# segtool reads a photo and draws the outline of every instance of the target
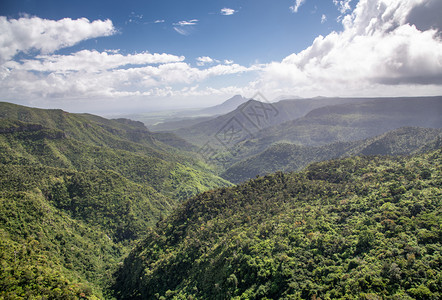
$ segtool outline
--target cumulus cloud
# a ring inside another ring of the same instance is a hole
[[[233,9],[229,8],[224,8],[222,9],[221,9],[220,13],[223,15],[227,16],[235,14],[237,12]]]
[[[422,1],[421,3],[413,7],[413,8],[408,14],[405,21],[415,25],[419,30],[424,31],[431,29],[436,29],[440,35],[442,31],[442,20],[441,16],[442,6],[442,1]]]
[[[184,61],[185,57],[166,54],[160,54],[156,53],[152,54],[147,52],[134,54],[123,55],[113,50],[105,52],[99,52],[95,50],[84,50],[68,55],[41,55],[37,56],[33,59],[28,59],[20,62],[12,61],[3,64],[8,68],[16,70],[22,70],[44,72],[56,72],[79,71],[96,72],[132,65],[160,64]]]
[[[296,0],[293,6],[290,7],[290,10],[295,13],[297,13],[299,8],[305,1],[306,0]]]
[[[229,60],[219,61],[208,56],[201,56],[196,59],[196,67],[185,61],[185,57],[168,54],[148,53],[123,54],[116,50],[97,51],[85,50],[67,55],[50,54],[67,43],[61,42],[51,48],[47,45],[30,46],[22,45],[12,47],[13,51],[3,56],[9,60],[0,65],[0,97],[7,99],[19,98],[74,99],[132,97],[139,99],[146,97],[185,97],[216,95],[228,96],[234,94],[251,95],[260,90],[269,98],[281,94],[296,94],[302,96],[315,96],[319,94],[326,96],[383,96],[419,94],[426,95],[442,94],[442,42],[440,21],[437,14],[428,12],[440,7],[440,0],[362,0],[341,20],[343,31],[333,32],[325,36],[318,36],[311,45],[302,51],[290,55],[280,61],[262,65],[242,66]],[[10,60],[17,52],[37,49],[40,53],[31,59]],[[174,28],[183,30],[194,26],[199,22],[195,19],[175,23]],[[216,79],[218,88],[206,87],[208,79],[211,83]],[[243,86],[223,86],[229,83],[241,82]],[[34,36],[36,33],[27,33],[23,36]],[[74,28],[78,25],[74,20],[71,24]],[[3,49],[7,44],[0,39]],[[90,26],[95,22],[86,21]],[[110,35],[115,30],[111,27]],[[28,27],[29,32],[35,30]],[[241,75],[241,80],[235,80]]]
[[[321,19],[321,24],[325,23],[327,20],[327,16],[324,14],[322,14]]]
[[[193,67],[184,61],[186,57],[163,53],[151,53],[147,52],[128,54],[123,54],[117,49],[111,49],[100,52],[96,50],[84,50],[64,55],[52,53],[57,50],[74,44],[88,38],[110,35],[115,32],[111,20],[90,22],[86,19],[54,21],[28,17],[15,20],[0,18],[1,29],[0,36],[0,52],[2,60],[0,67],[0,97],[11,99],[61,99],[65,101],[85,99],[104,99],[126,97],[168,97],[172,95],[204,95],[215,90],[206,88],[203,92],[197,84],[210,78],[240,74],[257,70],[256,66],[248,67],[241,66],[230,61],[222,62],[207,56],[197,57],[198,67]],[[196,26],[198,19],[176,22],[174,28],[183,30]],[[27,58],[13,58],[18,52],[28,52],[34,56]],[[192,84],[192,88],[181,88]]]
[[[416,7],[433,4],[441,0],[360,0],[353,12],[343,18],[342,23],[345,29],[341,32],[333,32],[326,36],[320,36],[316,38],[311,46],[301,52],[292,54],[281,61],[269,64],[262,76],[260,83],[270,89],[293,88],[302,86],[307,89],[332,93],[350,89],[359,90],[376,86],[397,86],[398,88],[411,85],[437,85],[441,91],[442,75],[442,41],[437,34],[438,30],[433,28],[423,31],[419,30],[415,25],[409,23],[410,15]]]
[[[48,54],[62,48],[72,46],[84,40],[99,37],[112,35],[116,32],[111,20],[98,20],[91,22],[88,19],[84,18],[74,20],[69,18],[62,19],[57,21],[53,20],[43,19],[36,17],[25,17],[18,19],[9,19],[0,15],[0,63],[4,62],[11,59],[19,52],[26,52],[32,50],[36,50],[44,54]]]
[[[207,64],[219,63],[221,61],[213,59],[212,58],[207,56],[202,56],[204,57],[199,57],[195,60],[197,60],[197,65],[199,66],[203,66]]]
[[[177,84],[189,84],[201,82],[209,78],[243,73],[256,70],[255,67],[245,67],[235,64],[220,64],[202,69],[193,67],[184,62],[184,58],[166,54],[152,54],[146,53],[123,56],[119,54],[108,54],[91,51],[81,51],[72,55],[64,56],[41,56],[35,60],[27,60],[21,63],[12,62],[0,68],[0,96],[16,97],[65,98],[112,97],[135,96],[145,95],[153,90],[161,90]],[[208,57],[200,57],[204,61],[209,61]]]

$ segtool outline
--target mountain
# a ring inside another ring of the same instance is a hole
[[[117,299],[369,299],[439,299],[442,295],[440,282],[441,266],[441,168],[442,150],[438,150],[429,153],[411,157],[356,157],[313,164],[302,172],[288,174],[278,173],[251,180],[238,186],[206,192],[188,200],[150,231],[147,237],[135,247],[117,273],[114,288]]]
[[[178,116],[181,115],[177,113],[174,118],[165,119],[161,122],[155,124],[149,125],[149,128],[154,131],[172,131],[177,130],[183,128],[190,127],[195,125],[212,119],[216,116],[226,114],[234,110],[239,106],[249,100],[239,95],[233,97],[218,105],[198,110],[194,110],[190,111],[184,116]]]
[[[406,126],[433,128],[442,128],[442,122],[441,116],[442,110],[442,96],[435,97],[389,98],[382,98],[368,101],[342,104],[322,107],[312,110],[305,116],[261,131],[255,136],[258,144],[270,144],[277,141],[289,141],[297,144],[308,145],[321,145],[339,141],[349,141],[362,139],[381,134],[394,129]]]
[[[111,279],[110,275],[135,241],[147,234],[148,228],[166,215],[180,202],[203,191],[231,184],[216,175],[210,167],[196,158],[193,154],[171,146],[181,140],[172,134],[158,134],[148,131],[142,123],[125,119],[109,120],[96,116],[84,114],[72,114],[59,110],[41,110],[0,102],[0,222],[1,248],[0,259],[2,266],[0,298],[28,298],[39,297],[69,299],[89,298],[93,299],[106,297],[105,290]]]
[[[234,164],[221,174],[222,177],[232,182],[237,183],[253,178],[258,175],[263,175],[280,171],[298,171],[313,162],[321,161],[357,155],[405,155],[439,149],[442,138],[442,130],[438,129],[406,127],[388,132],[379,136],[358,141],[350,142],[339,142],[321,146],[306,146],[284,143],[272,145],[263,152]]]
[[[231,98],[218,105],[199,110],[198,112],[199,114],[208,115],[217,115],[226,114],[234,110],[249,100],[240,95],[236,95]]]
[[[149,114],[130,115],[126,117],[136,120],[141,121],[151,130],[156,132],[160,131],[177,132],[183,138],[188,139],[191,134],[187,133],[185,129],[192,131],[200,126],[206,126],[203,128],[210,128],[210,134],[212,135],[220,130],[226,124],[220,125],[214,120],[221,115],[223,120],[229,117],[242,115],[252,112],[255,116],[248,116],[256,119],[256,111],[260,114],[263,112],[271,112],[268,107],[276,113],[270,115],[271,118],[276,117],[272,122],[266,125],[283,122],[297,118],[304,115],[313,109],[328,105],[367,100],[368,99],[330,98],[314,98],[310,99],[292,98],[285,98],[277,103],[265,103],[263,104],[255,99],[247,99],[239,95],[237,95],[219,105],[207,108],[181,111],[168,111]],[[256,131],[254,124],[244,123],[248,130]],[[252,105],[246,107],[247,113],[242,105],[251,100]],[[280,111],[285,117],[282,119],[277,118]],[[215,128],[207,126],[207,122]],[[204,133],[197,133],[204,136]],[[196,144],[202,144],[197,142]]]
[[[3,146],[1,154],[3,163],[42,163],[50,167],[72,168],[79,170],[91,169],[112,170],[121,174],[134,181],[154,186],[157,191],[166,193],[174,199],[179,194],[187,193],[180,189],[199,187],[193,193],[200,192],[199,188],[204,188],[204,184],[213,180],[214,184],[210,184],[205,188],[210,188],[227,183],[214,175],[212,170],[206,165],[194,158],[194,154],[183,152],[164,143],[162,141],[172,144],[182,143],[183,147],[191,147],[179,138],[169,134],[160,134],[149,132],[142,123],[125,119],[111,120],[91,115],[70,114],[59,110],[42,110],[4,103],[0,103],[0,129]],[[179,177],[189,171],[197,177],[188,176],[179,180],[175,176]],[[173,196],[173,191],[178,192]]]
[[[168,111],[163,111],[148,113],[132,114],[126,115],[123,117],[143,122],[148,128],[154,131],[170,131],[185,127],[188,127],[204,121],[208,120],[217,115],[225,114],[237,108],[238,106],[247,101],[247,99],[239,95],[233,97],[218,105],[200,109],[188,109]]]
[[[171,131],[177,135],[200,147],[209,142],[216,148],[221,148],[226,146],[221,137],[226,131],[231,131],[239,133],[238,139],[235,144],[239,141],[252,137],[256,133],[263,129],[278,125],[285,122],[299,118],[303,116],[315,108],[330,105],[354,102],[365,101],[366,99],[327,98],[325,99],[307,99],[285,100],[275,103],[270,103],[262,102],[252,99],[244,103],[229,113],[208,119],[197,123],[193,123],[189,126],[181,128]],[[176,122],[173,127],[178,127]],[[167,126],[167,122],[162,126]]]
[[[209,142],[216,148],[231,148],[232,144],[227,146],[221,142],[219,136],[230,129],[240,133],[233,144],[236,145],[245,140],[259,139],[264,147],[268,147],[271,143],[284,140],[293,141],[299,144],[315,144],[317,139],[324,144],[338,141],[343,137],[333,134],[332,127],[337,132],[345,125],[354,126],[348,122],[356,122],[360,115],[369,114],[373,116],[379,112],[377,119],[373,118],[373,123],[382,121],[377,127],[385,126],[385,129],[358,135],[360,139],[383,133],[389,130],[405,126],[421,126],[407,123],[405,118],[415,111],[419,111],[418,101],[428,102],[438,99],[432,104],[436,105],[440,98],[429,98],[424,97],[416,98],[320,98],[283,100],[275,103],[264,103],[252,99],[243,104],[232,112],[197,123],[180,124],[185,127],[171,131],[179,136],[200,147]],[[400,114],[406,111],[405,117],[401,119],[398,126],[388,127],[386,120],[389,116],[382,112],[385,105],[397,122]],[[331,127],[323,133],[330,137],[329,139],[314,136],[323,132],[322,127]],[[342,128],[347,130],[341,134],[347,138],[349,128]],[[303,136],[297,137],[288,135],[293,131],[294,136],[297,132]],[[378,111],[370,110],[369,105],[378,107]],[[415,104],[408,112],[406,107],[411,103]],[[365,123],[371,123],[370,119],[366,116]],[[177,128],[179,124],[175,123],[171,128]],[[309,135],[316,140],[308,140]],[[372,103],[364,107],[363,103]],[[401,104],[406,106],[401,108]],[[167,122],[162,125],[167,126]],[[414,119],[419,118],[415,115]]]
[[[301,99],[303,98],[295,95],[281,95],[277,97],[271,102],[278,102],[282,100],[286,100],[291,99],[289,100],[297,99]]]
[[[149,126],[150,130],[154,131],[155,132],[172,132],[181,128],[190,127],[197,124],[210,120],[214,118],[213,116],[202,116],[198,117],[175,118],[167,120],[164,120],[164,122],[160,122]]]
[[[365,99],[359,101],[321,107],[312,110],[304,116],[290,121],[266,128],[254,133],[250,137],[242,139],[229,148],[228,154],[223,156],[223,164],[228,167],[234,163],[251,157],[264,151],[269,147],[278,143],[288,143],[306,146],[320,146],[338,142],[347,142],[360,140],[376,136],[401,127],[442,128],[442,121],[440,117],[442,110],[442,96],[434,97],[393,98]]]

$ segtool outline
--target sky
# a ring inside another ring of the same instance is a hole
[[[282,97],[311,97],[322,96],[345,97],[410,96],[442,95],[442,0],[436,0],[198,0],[125,0],[76,0],[0,0],[0,100],[25,105],[44,108],[60,108],[73,112],[87,112],[100,114],[146,112],[161,110],[213,106],[237,94],[248,98],[260,93],[270,100]]]

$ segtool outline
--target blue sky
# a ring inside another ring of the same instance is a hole
[[[441,0],[291,0],[271,1],[261,0],[213,1],[202,0],[182,1],[171,0],[159,1],[134,0],[120,1],[92,1],[4,0],[0,7],[0,100],[42,107],[59,107],[72,111],[85,111],[97,113],[150,110],[214,105],[236,94],[250,97],[257,92],[261,92],[271,99],[281,95],[314,96],[354,96],[429,95],[442,94],[442,48],[439,16],[433,12],[441,8]]]
[[[199,0],[183,1],[148,1],[144,0],[118,1],[93,1],[81,0],[75,1],[16,0],[7,2],[0,14],[13,18],[18,18],[24,13],[46,19],[57,20],[64,18],[76,19],[84,17],[90,20],[111,19],[118,33],[110,37],[85,41],[72,48],[59,50],[65,53],[76,50],[93,48],[102,51],[109,49],[120,49],[124,54],[144,51],[182,55],[190,59],[205,56],[221,59],[228,59],[244,65],[281,59],[294,52],[299,51],[309,46],[315,37],[321,34],[325,35],[331,31],[341,29],[342,25],[334,20],[339,16],[339,11],[332,1],[307,1],[300,6],[296,14],[289,8],[294,5],[293,1],[250,0],[246,1],[204,1]],[[195,20],[194,25],[176,26],[179,22]],[[322,13],[332,21],[321,24]],[[180,35],[174,28],[187,31],[189,35]],[[223,15],[222,9],[232,9],[231,15]]]

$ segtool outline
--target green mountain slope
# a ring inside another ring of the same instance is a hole
[[[23,114],[33,116],[28,118],[40,123],[28,123],[13,119],[0,119],[0,162],[7,164],[41,164],[49,166],[79,170],[112,170],[135,182],[148,185],[176,200],[181,200],[207,189],[230,184],[224,180],[216,176],[210,168],[187,153],[171,147],[157,139],[158,135],[149,132],[142,123],[123,119],[117,120],[107,120],[100,117],[91,115],[83,116],[75,115],[56,110],[41,110],[13,105],[2,114],[13,118]],[[160,139],[172,144],[181,139],[165,134]],[[0,108],[9,107],[8,103],[0,103]]]
[[[442,231],[441,149],[430,153],[413,157],[359,157],[314,164],[299,174],[276,174],[258,178],[236,187],[207,192],[187,201],[168,218],[160,222],[131,253],[117,276],[115,287],[118,299],[334,299],[440,299],[442,291],[441,249]]]
[[[171,150],[168,145],[155,138],[155,134],[147,130],[143,123],[126,119],[117,119],[111,120],[89,114],[73,114],[58,110],[37,109],[4,102],[0,102],[0,119],[18,121],[30,124],[38,124],[46,128],[59,130],[63,132],[65,136],[91,145],[100,146],[105,146],[110,148],[142,153],[154,156],[161,157],[164,151]],[[169,137],[170,141],[173,138]]]
[[[103,298],[114,269],[134,242],[145,235],[149,226],[153,225],[181,201],[206,190],[231,184],[215,175],[210,168],[187,153],[170,145],[181,139],[170,135],[159,136],[148,131],[142,123],[123,119],[108,120],[92,115],[76,115],[57,110],[40,110],[0,102],[0,227],[1,241],[0,264],[2,268],[0,279],[0,298],[11,299],[35,299],[39,297],[55,299]]]
[[[0,260],[2,271],[0,277],[0,297],[6,299],[77,299],[83,295],[90,299],[103,298],[102,288],[106,286],[115,267],[127,250],[129,240],[126,238],[126,246],[119,242],[125,238],[138,236],[132,229],[137,226],[141,234],[148,222],[144,219],[135,219],[131,212],[145,211],[147,194],[143,194],[141,186],[134,189],[130,186],[124,187],[132,199],[115,199],[118,193],[109,194],[109,189],[113,188],[112,183],[104,184],[95,183],[87,177],[92,175],[45,167],[10,166],[0,165],[0,235]],[[79,197],[68,198],[69,193],[88,192],[90,194]],[[99,174],[104,181],[110,178],[110,174]]]
[[[226,179],[232,182],[241,182],[253,178],[258,175],[263,175],[280,171],[297,171],[314,162],[356,155],[405,155],[439,149],[442,138],[442,129],[405,127],[391,131],[376,137],[354,142],[340,142],[322,146],[304,146],[285,143],[276,144],[271,146],[261,153],[252,157],[236,163],[227,169],[221,176]]]

